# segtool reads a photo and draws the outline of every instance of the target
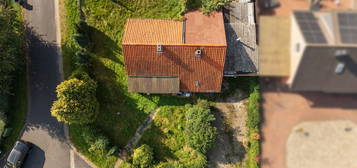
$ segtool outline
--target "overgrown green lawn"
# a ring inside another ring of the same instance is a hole
[[[175,159],[174,152],[183,147],[182,131],[180,126],[184,117],[182,110],[182,105],[189,103],[193,104],[198,97],[187,99],[179,98],[171,96],[153,95],[149,96],[136,93],[127,93],[127,76],[125,72],[124,61],[122,54],[121,42],[126,18],[151,18],[174,19],[180,19],[184,8],[182,1],[176,0],[85,0],[83,4],[83,11],[86,17],[86,21],[91,27],[91,36],[93,43],[90,52],[93,58],[93,68],[90,74],[98,83],[97,96],[100,106],[100,113],[98,118],[94,125],[103,131],[104,134],[110,138],[112,145],[116,145],[121,148],[125,146],[130,138],[132,138],[136,130],[150,112],[154,111],[156,108],[166,106],[159,114],[152,128],[145,132],[141,143],[145,143],[153,147],[155,151],[155,157],[162,161]],[[69,77],[74,68],[73,59],[74,54],[79,48],[71,37],[75,34],[75,24],[79,19],[79,12],[77,8],[78,0],[64,0],[62,6],[65,11],[65,16],[62,17],[62,42],[63,60],[65,76]],[[81,137],[81,126],[72,125],[70,128],[70,135],[72,142],[76,145],[78,149],[100,167],[112,167],[116,157],[107,157],[97,154],[88,152],[88,145],[84,143]],[[220,96],[202,95],[200,97],[213,100]],[[229,82],[234,86],[239,85],[236,79],[230,79]],[[220,95],[227,95],[231,92],[227,91]]]
[[[85,0],[83,6],[83,10],[86,16],[86,20],[91,27],[93,46],[90,52],[94,59],[92,72],[90,75],[98,82],[97,97],[100,104],[100,113],[95,125],[102,130],[104,134],[108,136],[114,145],[124,147],[128,141],[134,134],[136,130],[149,113],[153,111],[159,106],[168,104],[175,105],[182,105],[191,101],[167,96],[149,96],[127,92],[127,77],[125,73],[123,58],[121,51],[121,42],[125,20],[130,17],[180,19],[183,6],[176,0],[129,0],[116,2],[109,0]],[[66,12],[63,28],[62,37],[62,44],[64,68],[65,76],[68,77],[73,69],[72,57],[78,48],[72,38],[75,31],[75,24],[79,19],[79,14],[76,6],[77,0],[65,0],[64,5]],[[74,138],[80,136],[80,127],[70,126],[71,139],[82,152],[94,161],[100,167],[111,167],[112,159],[102,159],[85,151],[86,147],[80,138]]]
[[[154,149],[154,155],[157,160],[162,162],[172,160],[177,160],[175,153],[184,147],[185,143],[184,134],[185,120],[185,108],[181,106],[177,108],[173,107],[165,106],[167,107],[160,108],[160,110],[156,116],[150,129],[145,132],[139,144],[147,144]]]

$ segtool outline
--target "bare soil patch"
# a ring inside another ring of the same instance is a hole
[[[237,162],[242,161],[245,155],[246,151],[244,145],[248,140],[246,126],[245,128],[247,118],[246,105],[247,107],[248,100],[243,92],[238,89],[236,89],[233,95],[227,98],[216,103],[215,106],[216,110],[215,111],[216,120],[213,124],[217,127],[218,134],[216,142],[213,148],[209,151],[208,156],[208,168],[234,168]]]

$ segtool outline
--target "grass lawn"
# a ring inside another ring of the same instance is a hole
[[[27,110],[27,80],[26,65],[24,55],[25,57],[25,50],[21,56],[19,66],[14,75],[16,77],[13,81],[12,88],[12,93],[14,94],[9,97],[9,107],[7,113],[6,112],[7,118],[7,123],[6,127],[12,128],[12,130],[8,137],[4,138],[1,142],[1,149],[4,151],[9,151],[12,147],[19,136],[24,126],[26,118]],[[18,15],[17,19],[22,23],[23,17],[22,12],[22,8],[17,5],[13,5],[13,8],[17,11]]]
[[[168,106],[161,108],[159,112],[156,116],[150,129],[145,132],[138,146],[141,144],[146,144],[153,148],[154,152],[154,157],[159,161],[163,162],[171,160],[176,160],[178,156],[175,156],[175,153],[183,148],[185,144],[184,133],[185,116],[184,107],[182,106],[178,108]]]
[[[97,120],[94,124],[103,131],[104,134],[108,136],[113,144],[121,147],[125,146],[128,141],[134,134],[136,130],[149,113],[153,111],[159,106],[170,104],[171,105],[182,105],[190,102],[189,99],[183,99],[166,96],[145,96],[140,94],[127,92],[127,78],[121,53],[121,41],[125,22],[127,18],[132,17],[179,19],[183,7],[177,0],[130,0],[117,2],[109,0],[86,0],[82,7],[86,17],[86,20],[92,29],[92,38],[94,45],[90,52],[94,59],[94,63],[93,71],[90,75],[98,82],[97,97],[100,104],[100,114]],[[64,0],[61,5],[66,12],[62,17],[62,44],[63,60],[65,76],[68,77],[73,69],[72,57],[79,48],[71,38],[75,32],[75,24],[79,19],[76,0]],[[86,147],[80,138],[74,138],[79,136],[80,131],[80,127],[70,126],[71,139],[78,148],[96,164],[100,167],[110,167],[112,159],[99,158],[85,151]]]
[[[117,159],[117,157],[113,156],[107,156],[104,154],[102,154],[91,152],[88,151],[89,145],[85,143],[83,143],[84,141],[83,137],[77,135],[81,135],[82,129],[82,127],[78,125],[71,125],[73,126],[69,127],[69,133],[72,143],[74,143],[76,146],[77,150],[83,154],[99,167],[112,168],[113,168]]]

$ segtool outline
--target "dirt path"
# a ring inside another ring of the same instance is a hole
[[[118,168],[119,166],[125,158],[128,153],[129,155],[136,146],[141,138],[143,134],[150,126],[157,113],[161,110],[159,109],[157,109],[149,115],[148,116],[145,120],[143,124],[137,129],[135,135],[129,140],[127,144],[124,148],[126,152],[125,156],[119,158],[116,163],[115,166],[115,168]]]
[[[208,168],[235,168],[235,164],[243,159],[246,152],[244,147],[243,142],[247,140],[245,123],[247,118],[246,109],[247,99],[243,98],[246,96],[239,90],[236,90],[233,96],[231,96],[215,104],[216,109],[215,112],[216,120],[213,124],[217,127],[218,135],[216,142],[213,148],[209,151],[208,156]]]

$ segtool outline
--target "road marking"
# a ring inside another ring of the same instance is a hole
[[[70,150],[70,168],[75,168],[74,154],[73,150]]]

